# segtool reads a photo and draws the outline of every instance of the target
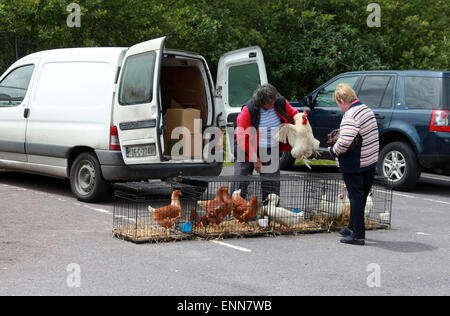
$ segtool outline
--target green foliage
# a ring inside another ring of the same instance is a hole
[[[269,80],[290,100],[301,98],[320,84],[341,72],[359,70],[382,69],[432,69],[449,70],[450,34],[449,30],[450,2],[446,0],[377,0],[381,8],[381,28],[371,28],[367,26],[367,6],[373,0],[226,0],[73,0],[0,0],[0,29],[11,32],[7,37],[0,33],[0,72],[14,61],[14,33],[25,42],[20,44],[18,54],[22,56],[31,52],[49,48],[95,46],[119,46],[128,47],[136,43],[160,36],[168,36],[167,47],[199,52],[206,58],[214,76],[219,58],[225,52],[247,46],[259,45],[263,49]],[[68,15],[67,7],[73,1],[81,6],[81,28],[69,28],[66,23]]]

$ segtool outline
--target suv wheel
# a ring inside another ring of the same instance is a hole
[[[381,150],[378,168],[378,174],[390,178],[392,182],[393,189],[400,190],[410,190],[415,186],[420,176],[421,171],[414,151],[409,145],[403,142],[394,142],[388,144]]]
[[[280,159],[280,170],[291,170],[296,160],[291,154],[290,151],[286,151],[288,152],[283,152]]]
[[[91,203],[94,202],[98,202],[104,198],[109,189],[109,185],[103,178],[99,162],[94,154],[86,152],[78,155],[72,165],[70,172],[70,181],[71,189],[73,193],[79,201]]]

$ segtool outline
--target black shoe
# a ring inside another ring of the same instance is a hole
[[[357,239],[352,236],[348,236],[346,237],[341,239],[340,242],[343,243],[355,245],[365,245],[365,240],[363,239]]]
[[[344,228],[340,230],[339,229],[339,234],[344,237],[350,236],[352,233],[352,231],[348,228],[346,227]]]

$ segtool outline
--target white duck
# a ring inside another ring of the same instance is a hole
[[[261,214],[269,217],[273,221],[277,223],[281,224],[285,226],[293,226],[303,219],[302,215],[288,210],[284,208],[275,206],[279,203],[279,196],[273,193],[268,196],[267,200],[269,205],[263,206],[259,210]]]
[[[373,203],[372,193],[370,193],[367,198],[365,209],[365,217],[367,218],[369,215],[372,209],[374,204]]]

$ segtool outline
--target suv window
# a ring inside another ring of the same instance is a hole
[[[251,98],[254,91],[260,83],[260,76],[258,66],[255,62],[250,64],[242,65],[230,67],[229,72],[229,105],[233,107],[241,107]]]
[[[393,76],[366,76],[359,92],[358,97],[360,101],[370,107],[383,107],[388,108],[392,107],[393,88],[394,78]]]
[[[407,107],[413,109],[430,109],[439,108],[442,104],[442,78],[420,77],[411,77],[405,77],[405,99]]]
[[[337,105],[334,100],[333,97],[334,92],[337,86],[342,83],[346,83],[350,85],[354,88],[355,84],[360,76],[350,76],[348,77],[343,77],[336,80],[320,90],[317,95],[316,100],[316,106],[321,107],[337,107]]]
[[[21,104],[26,95],[31,78],[34,69],[34,65],[28,65],[17,68],[11,72],[4,78],[0,84],[0,107],[8,107],[17,106]]]
[[[155,51],[141,54],[128,57],[124,65],[119,94],[119,103],[122,105],[130,105],[146,103],[150,103],[153,98],[153,92],[154,72],[156,56]]]
[[[444,109],[450,110],[450,78],[444,78],[443,81],[443,103],[442,105]]]

